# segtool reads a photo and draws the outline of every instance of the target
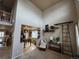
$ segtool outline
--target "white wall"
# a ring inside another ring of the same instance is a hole
[[[78,32],[77,43],[77,53],[79,56],[79,1],[77,0],[75,0],[77,9],[77,15],[78,27]]]
[[[16,16],[16,20],[14,34],[13,44],[12,57],[13,59],[21,55],[23,51],[23,43],[20,42],[20,39],[21,27],[22,24],[27,25],[33,26],[34,27],[38,27],[42,28],[43,23],[41,22],[43,22],[42,19],[42,12],[35,6],[30,2],[27,0],[18,0],[17,9]]]
[[[74,4],[72,0],[64,0],[62,1],[61,1],[55,5],[50,8],[49,7],[46,11],[45,9],[43,16],[44,14],[44,22],[45,20],[44,25],[48,24],[51,25],[58,23],[66,22],[67,21],[74,20],[75,22],[76,18],[76,15],[75,8]],[[60,34],[62,33],[59,34],[60,31],[62,31],[62,30],[58,31],[60,30],[57,31],[55,31],[54,36],[61,36]],[[47,37],[47,36],[46,35],[46,37]],[[60,38],[61,38],[62,37],[60,37]]]
[[[17,9],[16,16],[16,20],[14,34],[13,42],[12,57],[13,59],[21,55],[23,51],[23,43],[20,43],[20,39],[21,27],[22,24],[27,25],[29,25],[34,27],[38,27],[42,28],[45,24],[51,24],[49,25],[54,24],[60,22],[69,21],[70,20],[74,20],[75,16],[74,18],[75,12],[74,11],[73,2],[68,0],[64,1],[61,2],[46,10],[45,10],[43,14],[42,13],[37,7],[27,0],[18,0]]]
[[[78,29],[79,27],[79,1],[76,0],[76,3],[77,11],[78,19],[77,17],[78,23]]]
[[[45,11],[44,14],[45,25],[46,24],[53,24],[61,22],[69,21],[70,20],[74,20],[75,17],[74,6],[73,2],[70,0],[65,0],[61,1],[60,3],[58,3]]]
[[[74,3],[73,0],[64,0],[58,3],[56,5],[53,6],[52,7],[44,11],[44,21],[46,22],[44,23],[45,26],[46,24],[53,25],[53,24],[62,23],[62,22],[70,21],[73,20],[74,21],[76,20],[76,12],[75,12],[75,6],[74,6]],[[73,24],[69,27],[72,28],[71,34],[72,33],[72,37],[74,37],[72,38],[73,52],[74,52],[74,54],[76,54],[76,40],[75,40],[75,32],[74,31],[76,31],[74,30],[74,25]],[[52,36],[57,37],[58,36],[60,37],[60,39],[62,38],[62,32],[59,32],[62,31],[62,29],[59,30],[57,30],[56,31],[52,33],[53,35]],[[47,34],[45,36],[47,36],[45,38],[47,37],[49,39],[49,37],[51,34],[49,33],[49,34]],[[61,40],[62,41],[62,40]]]
[[[62,42],[62,30],[61,26],[57,26],[60,28],[58,29],[57,29],[53,32],[45,32],[43,37],[45,37],[43,38],[49,41],[50,37],[57,38],[55,37],[59,37],[60,38],[60,42]]]

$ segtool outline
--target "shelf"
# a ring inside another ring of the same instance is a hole
[[[49,31],[43,30],[43,32],[55,32],[55,30],[47,30]]]

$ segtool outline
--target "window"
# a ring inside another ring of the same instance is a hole
[[[32,38],[38,38],[38,31],[32,31]]]
[[[4,37],[4,32],[1,32],[0,30],[0,37]]]
[[[3,40],[4,34],[4,32],[0,31],[0,42],[4,41]]]

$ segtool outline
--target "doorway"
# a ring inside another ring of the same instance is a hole
[[[40,28],[35,27],[27,25],[21,25],[21,40],[20,38],[21,43],[25,44],[24,45],[24,49],[23,47],[24,53],[27,49],[28,51],[32,46],[33,49],[36,48],[36,44],[38,39],[40,36],[39,32]]]
[[[9,59],[11,58],[11,54],[12,44],[12,27],[11,26],[1,25],[0,26],[0,59],[6,59],[4,58]]]

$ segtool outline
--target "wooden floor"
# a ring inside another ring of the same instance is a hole
[[[46,51],[42,51],[37,48],[33,45],[31,47],[29,46],[25,49],[24,50],[24,55],[20,57],[16,58],[17,59],[73,59],[73,58],[67,55],[63,55],[54,51],[47,49]]]
[[[37,48],[35,48],[37,47],[33,45],[29,46],[31,45],[27,45],[25,49],[23,49],[23,55],[15,59],[73,59],[73,58],[69,56],[67,55],[63,55],[54,51],[47,49],[46,51],[42,51]],[[10,48],[6,47],[1,47],[0,50],[0,59],[11,59],[10,53],[11,54]],[[74,58],[75,59],[79,59],[79,58]]]
[[[10,47],[3,47],[1,44],[0,47],[0,59],[11,59],[11,51]]]

